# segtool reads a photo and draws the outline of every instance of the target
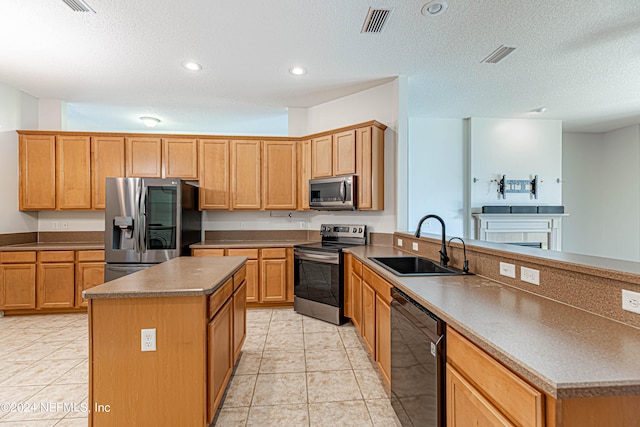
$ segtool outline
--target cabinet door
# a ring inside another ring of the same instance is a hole
[[[230,181],[229,140],[204,139],[200,141],[200,176],[199,197],[200,209],[219,209],[228,210],[230,207]]]
[[[126,175],[129,177],[139,177],[162,178],[162,143],[161,138],[143,137],[126,137]]]
[[[376,297],[375,292],[364,280],[362,283],[362,337],[371,355],[375,358],[375,354],[376,344],[375,340],[376,330]]]
[[[351,174],[356,173],[356,134],[355,130],[350,130],[333,135],[333,176]]]
[[[264,209],[271,210],[292,210],[296,209],[296,183],[297,179],[296,168],[296,143],[293,141],[265,141],[263,144],[263,158],[262,171],[263,195],[262,197]]]
[[[125,177],[125,143],[123,137],[91,137],[91,176],[92,182],[91,186],[92,192],[92,209],[105,209],[105,186],[107,177]]]
[[[36,306],[36,265],[35,264],[6,264],[0,265],[0,309],[34,309]]]
[[[261,289],[260,302],[287,302],[287,259],[263,259],[261,269]]]
[[[327,135],[327,136],[316,138],[312,140],[312,178],[329,177],[333,176],[333,139],[332,135]]]
[[[362,318],[363,314],[362,309],[362,281],[361,277],[356,274],[352,272],[351,276],[352,304],[352,316],[351,318],[352,322],[358,331],[361,336],[362,334]]]
[[[475,426],[480,427],[515,426],[506,418],[468,382],[451,365],[446,364],[446,382],[447,396],[446,400],[447,410],[447,427],[460,427]]]
[[[55,210],[56,199],[55,195],[56,181],[56,161],[55,136],[49,135],[20,135],[19,142],[19,210]]]
[[[376,336],[375,340],[376,344],[376,361],[385,382],[390,386],[391,362],[391,332],[390,305],[378,295],[376,295]]]
[[[351,278],[352,270],[351,266],[352,260],[352,254],[344,254],[344,269],[343,273],[344,279],[344,316],[348,318],[352,318],[352,293]]]
[[[74,306],[75,286],[74,278],[75,274],[74,263],[44,263],[38,264],[37,275],[37,308],[69,308]]]
[[[234,351],[233,362],[234,366],[238,358],[246,335],[246,318],[247,288],[247,282],[245,279],[236,290],[233,296],[233,303],[234,307],[233,312],[233,345]]]
[[[300,210],[309,210],[309,180],[312,176],[312,163],[311,144],[311,140],[307,140],[299,143],[298,150],[298,199],[297,208]]]
[[[91,162],[90,137],[74,136],[58,136],[56,139],[56,208],[61,210],[70,209],[78,210],[81,209],[91,209],[91,173],[90,166]]]
[[[261,208],[261,141],[245,140],[235,140],[231,142],[231,197],[232,201],[231,206],[232,209],[252,209],[256,210]]]
[[[213,248],[209,249],[192,249],[192,256],[196,257],[197,256],[203,257],[212,256],[224,256],[224,249],[216,249]]]
[[[164,177],[171,177],[194,180],[198,180],[198,140],[185,138],[166,138],[162,140],[163,150],[163,155]]]
[[[82,291],[104,283],[104,263],[100,262],[90,263],[88,262],[76,263],[75,292],[75,307],[87,307],[88,305],[87,300],[82,297]]]
[[[223,306],[208,325],[208,371],[207,394],[207,422],[210,423],[213,419],[217,408],[224,394],[225,387],[231,375],[233,366],[233,357],[232,340],[233,334],[232,297]]]
[[[227,256],[247,256],[248,259],[245,265],[246,267],[246,272],[247,302],[255,303],[260,302],[259,287],[259,283],[260,277],[259,272],[258,249],[233,249],[231,248],[227,250]]]
[[[384,133],[379,128],[372,126],[356,129],[356,173],[358,176],[358,197],[357,201],[359,210],[384,210]]]

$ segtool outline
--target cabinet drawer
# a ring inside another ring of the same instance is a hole
[[[363,265],[363,280],[373,288],[378,295],[387,303],[390,304],[391,298],[390,290],[392,286],[385,280],[383,279],[367,267]]]
[[[192,256],[201,256],[199,257],[206,256],[224,256],[224,249],[216,249],[210,248],[212,249],[192,249]]]
[[[38,262],[74,262],[74,251],[39,251],[38,254]]]
[[[246,277],[246,265],[244,265],[239,271],[234,274],[233,279],[234,287],[234,291],[238,288],[245,279]]]
[[[262,258],[265,259],[279,259],[286,258],[286,248],[270,248],[268,249],[262,249]]]
[[[213,318],[215,314],[223,305],[228,298],[232,295],[234,290],[233,285],[233,278],[230,278],[216,291],[209,297],[209,319]]]
[[[359,260],[352,256],[351,269],[352,267],[353,272],[362,278],[362,264]]]
[[[506,416],[519,425],[526,427],[542,426],[543,422],[542,411],[542,393],[534,388],[454,330],[447,327],[447,360],[465,377],[494,405]]]
[[[76,251],[76,260],[79,262],[95,262],[104,261],[104,250],[84,250],[82,251]]]
[[[231,248],[227,250],[227,255],[230,256],[245,256],[249,258],[249,259],[253,259],[257,260],[258,258],[258,249],[231,249]]]
[[[0,263],[36,263],[36,251],[19,251],[11,252],[0,252]]]

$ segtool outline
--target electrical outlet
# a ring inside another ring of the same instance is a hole
[[[302,221],[300,221],[299,225],[300,229],[304,229],[308,228],[306,226],[306,222]]]
[[[156,351],[156,328],[150,329],[141,329],[141,351],[143,352],[152,351]]]
[[[500,275],[506,276],[508,277],[515,278],[516,276],[515,269],[515,265],[513,264],[508,263],[500,262]]]
[[[418,251],[419,249],[418,243],[417,242],[413,242],[412,244],[412,248],[414,251]]]
[[[247,227],[246,223],[245,221],[241,221],[240,224],[240,228],[242,229],[246,229]]]
[[[62,229],[69,229],[69,221],[64,221],[60,224],[62,225]]]
[[[640,314],[640,293],[622,289],[622,307],[624,310]]]
[[[539,270],[529,268],[525,267],[521,267],[520,272],[520,278],[522,281],[530,283],[536,285],[540,285],[539,274]]]
[[[404,246],[403,245],[403,240],[401,239],[397,239],[397,245],[400,247]]]

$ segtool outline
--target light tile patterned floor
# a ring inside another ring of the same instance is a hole
[[[372,362],[352,325],[337,326],[297,314],[291,309],[260,309],[247,312],[247,336],[241,357],[229,385],[215,424],[222,427],[243,426],[400,426],[390,405],[388,395]],[[0,427],[18,426],[23,427],[70,427],[87,425],[88,367],[87,314],[57,314],[0,317]]]
[[[388,427],[400,425],[391,407],[387,392],[372,361],[351,324],[337,326],[295,313],[292,309],[260,309],[247,311],[247,335],[241,358],[230,382],[222,405],[214,424],[221,427],[246,426],[378,426]]]

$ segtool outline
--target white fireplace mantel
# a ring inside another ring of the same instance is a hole
[[[541,242],[543,248],[558,251],[562,250],[562,229],[562,218],[568,216],[567,214],[490,214],[475,213],[471,215],[475,218],[475,239],[503,243],[528,242]]]

